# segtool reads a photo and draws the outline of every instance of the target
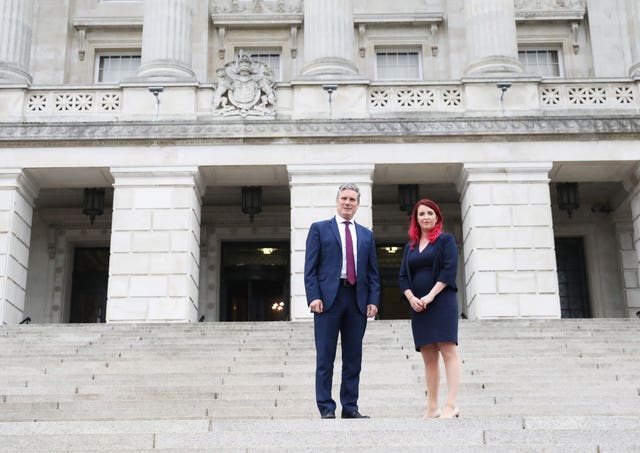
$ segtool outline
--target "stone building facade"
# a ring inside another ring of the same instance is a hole
[[[459,249],[459,308],[468,318],[632,317],[640,313],[640,16],[637,1],[557,0],[179,0],[1,0],[0,13],[0,324],[15,324],[29,316],[33,322],[172,322],[309,319],[303,284],[305,238],[311,222],[333,215],[336,186],[345,181],[361,186],[362,199],[356,220],[374,230],[384,285],[381,317],[404,317],[407,309],[397,290],[398,248],[406,242],[407,214],[400,207],[407,196],[432,198],[443,206],[446,229],[457,237]],[[90,222],[83,203],[104,192],[104,208]]]

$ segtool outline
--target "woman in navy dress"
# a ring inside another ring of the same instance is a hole
[[[428,404],[423,418],[447,418],[458,417],[460,412],[456,403],[460,382],[461,367],[457,352],[458,336],[458,314],[456,278],[458,252],[454,238],[451,234],[442,232],[443,218],[438,205],[431,200],[423,199],[416,203],[412,213],[409,231],[410,240],[405,247],[400,273],[399,282],[400,289],[410,303],[411,323],[416,351],[420,351],[425,365]],[[441,354],[443,358],[448,386],[448,398],[441,411],[438,407],[438,391],[440,379],[439,360]]]

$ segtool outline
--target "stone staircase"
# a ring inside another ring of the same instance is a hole
[[[370,321],[366,335],[360,398],[360,411],[373,417],[369,420],[319,420],[314,399],[314,352],[311,322],[102,325],[33,325],[0,327],[0,452],[176,452],[385,451],[432,452],[640,452],[640,319],[544,320],[460,321],[460,355],[464,365],[459,402],[463,417],[456,420],[420,420],[425,404],[423,367],[419,354],[413,350],[409,321]],[[336,369],[334,397],[338,398],[339,365]],[[446,397],[445,382],[440,397]]]

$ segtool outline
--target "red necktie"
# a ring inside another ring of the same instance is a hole
[[[346,272],[347,280],[351,285],[355,285],[356,281],[356,273],[352,238],[349,226],[351,222],[347,221],[344,222],[345,226],[345,238],[346,260]]]

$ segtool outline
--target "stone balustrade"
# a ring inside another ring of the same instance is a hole
[[[33,88],[24,91],[21,116],[28,121],[61,121],[95,119],[102,121],[126,120],[128,116],[125,101],[128,92],[127,88],[97,87]],[[372,84],[367,88],[366,107],[369,114],[420,113],[465,113],[471,100],[464,84],[458,83],[437,84],[423,83],[397,85],[386,83],[382,84]],[[631,113],[640,107],[640,85],[627,81],[596,81],[546,82],[538,84],[538,104],[539,112],[570,110],[578,113],[581,109],[586,111],[628,108]],[[199,87],[192,107],[183,105],[179,108],[192,111],[201,118],[213,112],[209,100],[213,96],[213,87]],[[292,87],[284,86],[276,90],[279,102],[276,107],[278,114],[287,116],[296,109],[291,103]],[[167,118],[178,112],[173,112],[173,102],[165,102],[162,106],[161,117]],[[149,97],[148,107],[150,118],[154,113],[153,97],[144,90],[143,96]],[[169,100],[172,88],[168,86],[162,96]],[[213,115],[211,121],[226,121]]]

